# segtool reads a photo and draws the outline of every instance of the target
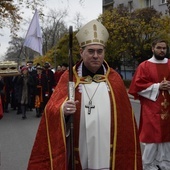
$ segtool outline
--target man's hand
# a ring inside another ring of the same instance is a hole
[[[67,117],[67,115],[72,114],[76,112],[76,105],[79,101],[78,100],[74,101],[69,100],[65,102],[63,106],[63,111],[65,116],[66,115]]]
[[[159,89],[162,90],[168,90],[166,91],[170,90],[170,81],[164,80],[160,83]]]

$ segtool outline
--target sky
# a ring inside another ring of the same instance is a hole
[[[68,24],[72,25],[73,21],[74,16],[75,18],[76,13],[80,13],[82,18],[83,18],[81,22],[83,23],[81,24],[85,24],[88,22],[93,19],[96,19],[102,12],[102,0],[82,0],[82,4],[79,3],[79,0],[44,0],[46,1],[45,4],[44,12],[46,15],[49,11],[49,9],[63,10],[67,9],[68,13],[68,17],[66,19],[67,24],[70,25]],[[9,45],[8,43],[10,40],[10,34],[9,29],[5,28],[2,30],[0,30],[0,33],[4,36],[0,36],[0,61],[4,60],[3,56],[5,55],[5,51],[6,52]],[[27,26],[26,24],[25,27],[27,27],[25,31],[23,32],[23,29],[17,33],[18,35],[24,37],[23,33],[26,35],[27,30],[29,26],[29,22]],[[31,19],[33,16],[34,15],[30,12],[31,13],[27,13],[24,17],[26,16],[26,17]],[[22,24],[21,27],[23,27]],[[41,24],[40,25],[41,27]]]

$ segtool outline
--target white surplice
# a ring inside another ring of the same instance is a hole
[[[110,99],[107,85],[105,82],[97,83],[93,82],[90,84],[81,85],[82,99],[81,107],[80,126],[79,141],[80,159],[82,167],[82,169],[93,169],[98,170],[100,169],[105,170],[109,169],[110,165],[110,135],[111,117],[110,112],[111,114]],[[85,105],[88,105],[89,101],[92,96],[92,104],[96,107],[91,109],[91,113],[89,115],[88,112],[88,108],[85,108]],[[98,86],[99,83],[99,88]]]

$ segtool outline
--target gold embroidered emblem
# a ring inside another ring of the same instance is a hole
[[[162,91],[162,95],[164,99],[164,100],[165,101],[161,102],[161,106],[164,107],[160,110],[162,111],[161,115],[161,119],[164,120],[168,119],[170,115],[169,116],[169,111],[168,107],[170,104],[167,100],[165,95],[165,91]],[[164,78],[164,81],[166,81],[166,78]]]
[[[85,84],[90,84],[92,81],[97,82],[97,83],[106,81],[106,76],[104,75],[103,75],[98,74],[94,75],[93,79],[91,76],[81,77],[80,79],[80,83]]]

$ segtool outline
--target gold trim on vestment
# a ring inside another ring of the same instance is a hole
[[[116,169],[115,168],[115,163],[116,153],[117,137],[117,112],[116,105],[115,96],[112,88],[109,81],[108,80],[107,78],[107,82],[109,86],[111,92],[112,100],[113,98],[114,113],[114,129],[115,127],[114,131],[113,144],[113,153],[112,160],[113,158],[112,163],[112,170]],[[135,150],[134,161],[134,170],[137,170],[137,146],[136,135],[135,126],[133,114],[132,112],[132,118],[134,133]]]
[[[113,156],[110,156],[113,158],[112,163],[112,170],[116,169],[115,168],[115,161],[116,155],[115,157],[116,152],[116,148],[117,136],[117,114],[116,103],[114,95],[113,90],[109,81],[108,82],[108,77],[110,70],[110,68],[106,62],[104,63],[106,64],[108,69],[105,75],[104,75],[106,83],[107,83],[110,89],[112,98],[113,98],[114,118],[114,130],[113,145]],[[76,86],[81,82],[81,78],[79,77],[78,76],[77,71],[76,73],[76,68],[74,65],[73,72],[75,75],[77,82],[76,81]]]
[[[170,104],[165,95],[165,92],[167,91],[162,90],[162,93],[161,93],[163,97],[163,101],[161,103],[161,111],[160,115],[162,120],[166,120],[169,119],[170,114],[169,111],[169,106]],[[164,81],[166,81],[166,78],[164,78]],[[169,95],[168,91],[167,94]]]
[[[111,143],[111,145],[113,152],[111,156],[110,154],[110,158],[112,159],[112,170],[115,170],[116,151],[117,141],[117,132],[118,134],[117,130],[118,132],[117,125],[118,127],[117,122],[117,109],[115,96],[113,90],[109,81],[108,78],[110,72],[110,68],[107,63],[108,62],[105,62],[106,66],[108,70],[107,70],[105,75],[103,75],[104,79],[108,85],[110,90],[112,99],[113,101],[114,117],[114,130],[113,143]],[[134,161],[134,170],[137,170],[137,141],[136,137],[135,122],[133,115],[133,112],[132,114],[133,123],[134,133],[135,150]],[[81,80],[82,77],[78,77],[78,75],[76,71],[76,66],[73,67],[73,72],[75,76],[76,80],[76,85],[75,85],[76,87],[80,84],[85,82]],[[84,79],[89,80],[89,78],[91,82],[91,78],[87,77]],[[74,148],[74,150],[78,151],[78,148]],[[86,82],[86,84],[87,83],[89,82]]]
[[[49,129],[47,115],[46,110],[46,106],[44,110],[46,125],[47,134],[48,146],[49,152],[50,162],[51,170],[53,170],[53,161],[52,154],[51,145],[50,138]]]
[[[62,107],[62,106],[61,104],[60,111],[60,116],[61,120],[60,118],[61,123],[62,133],[64,143],[65,149],[65,151],[67,147],[66,146],[66,132],[65,134],[66,130],[66,126],[64,124],[64,117]],[[66,97],[66,99],[65,102],[67,99]]]
[[[132,119],[134,132],[134,136],[135,148],[135,159],[134,162],[135,160],[134,166],[134,170],[137,170],[137,144],[136,135],[135,122],[134,112],[132,112]]]
[[[51,170],[53,170],[53,161],[52,152],[50,138],[49,129],[47,116],[46,111],[46,106],[44,110],[46,125],[47,133],[48,147],[50,160],[50,164]],[[62,134],[65,148],[65,152],[67,150],[66,147],[66,140],[65,131],[63,117],[62,107],[60,107],[60,115]]]
[[[111,92],[111,95],[113,100],[113,104],[114,108],[113,106],[114,112],[114,129],[113,144],[113,148],[112,163],[112,170],[116,169],[115,168],[116,151],[117,139],[117,111],[115,97],[113,90],[109,81],[108,82],[108,78],[107,81],[106,81],[108,85]]]

